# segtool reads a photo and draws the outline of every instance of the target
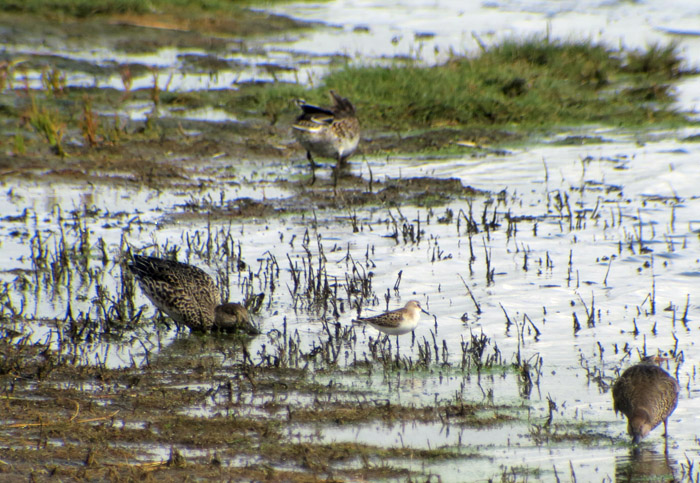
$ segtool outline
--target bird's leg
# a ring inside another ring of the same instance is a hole
[[[341,159],[343,159],[339,157],[338,161],[334,169],[333,170],[333,181],[334,195],[336,192],[338,182],[339,172],[341,164]]]
[[[312,179],[310,185],[314,184],[316,180],[315,170],[317,166],[314,160],[313,159],[311,152],[307,150],[307,159],[309,160],[311,168],[312,174]]]
[[[348,167],[347,156],[344,157],[339,155],[338,158],[337,163],[333,171],[333,180],[334,194],[337,194],[337,189],[338,179],[340,175],[340,172]]]
[[[397,349],[396,354],[396,363],[398,369],[400,362],[399,340],[399,337],[397,334],[396,339],[396,345]]]

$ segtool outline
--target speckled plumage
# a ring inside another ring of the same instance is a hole
[[[417,326],[421,312],[427,313],[420,305],[419,301],[410,300],[403,308],[387,312],[378,316],[363,318],[359,318],[353,321],[357,323],[366,323],[380,331],[390,335],[401,335],[413,331]]]
[[[136,278],[145,294],[157,308],[168,315],[179,324],[184,325],[195,331],[219,330],[224,331],[240,331],[252,334],[259,334],[258,329],[252,324],[247,308],[237,303],[221,303],[220,293],[213,279],[205,272],[197,267],[176,261],[137,255],[133,255],[134,262],[128,266]]]
[[[633,440],[636,444],[663,421],[666,434],[667,419],[676,408],[678,400],[679,386],[676,380],[665,371],[656,365],[648,362],[643,362],[625,370],[613,386],[612,392],[615,411],[623,413],[628,419],[628,431]]]
[[[303,103],[299,104],[303,112],[292,126],[294,135],[299,142],[307,151],[307,158],[311,164],[313,180],[315,182],[315,163],[313,159],[313,155],[330,158],[337,160],[335,181],[337,181],[337,171],[345,165],[348,159],[355,151],[358,145],[360,136],[360,126],[353,104],[347,99],[339,96],[334,91],[329,91],[335,105],[331,108],[323,108]]]

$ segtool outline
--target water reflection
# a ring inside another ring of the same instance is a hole
[[[616,470],[615,468],[616,481],[621,482],[652,481],[656,482],[669,481],[676,481],[673,468],[676,462],[670,458],[667,451],[662,454],[651,448],[645,447],[637,447],[631,449],[629,454],[621,454],[616,457]]]
[[[180,363],[199,363],[204,358],[214,358],[227,365],[252,363],[249,347],[252,338],[238,334],[215,333],[209,334],[190,333],[186,330],[177,334],[167,346],[162,346],[155,358],[161,361],[168,360],[176,360]]]

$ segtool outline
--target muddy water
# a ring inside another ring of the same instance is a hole
[[[316,212],[312,224],[310,214],[213,222],[213,228],[230,228],[240,245],[243,260],[252,265],[273,255],[280,265],[279,284],[259,318],[265,334],[250,342],[250,354],[269,352],[280,330],[294,331],[307,349],[324,337],[320,314],[312,310],[295,310],[287,287],[292,284],[287,257],[296,262],[307,256],[302,241],[306,233],[321,241],[327,260],[327,273],[342,282],[348,269],[345,259],[366,260],[367,247],[378,305],[363,308],[364,316],[385,309],[383,294],[391,294],[390,308],[416,297],[431,311],[414,333],[416,342],[435,339],[448,350],[448,362],[459,363],[461,341],[483,331],[498,346],[506,363],[514,362],[518,348],[523,358],[538,356],[543,360],[542,374],[529,399],[522,399],[515,374],[509,371],[479,381],[470,377],[407,373],[384,388],[377,382],[380,392],[403,403],[423,405],[461,392],[466,400],[481,400],[488,392],[496,403],[529,407],[527,419],[494,429],[453,428],[440,424],[380,425],[317,428],[303,425],[293,431],[310,432],[325,441],[349,441],[423,448],[460,445],[481,456],[470,468],[470,478],[486,478],[512,466],[539,468],[544,479],[570,472],[569,461],[579,479],[605,479],[628,463],[624,421],[614,416],[607,387],[623,362],[623,346],[637,352],[675,351],[685,359],[672,367],[683,389],[679,406],[669,422],[669,459],[671,471],[679,476],[682,464],[697,451],[696,435],[700,430],[695,375],[699,358],[694,333],[698,331],[698,307],[693,288],[700,270],[698,199],[695,193],[700,145],[682,141],[690,132],[625,133],[601,131],[590,133],[603,139],[600,144],[571,146],[554,139],[503,154],[472,158],[430,159],[368,159],[374,178],[456,177],[471,186],[493,194],[432,209],[404,206]],[[15,183],[5,203],[13,214],[29,209],[29,222],[2,222],[3,270],[29,268],[26,238],[8,235],[14,230],[55,231],[55,206],[97,207],[103,214],[87,221],[94,240],[103,239],[111,256],[118,257],[121,237],[134,249],[155,245],[182,246],[186,236],[206,230],[207,219],[184,221],[177,216],[189,199],[202,198],[270,197],[255,181],[193,193],[152,192],[146,189],[54,185],[48,194],[42,184]],[[98,343],[81,348],[85,360],[118,367],[140,361],[145,345],[152,350],[170,343],[174,334],[140,330],[130,344]],[[547,397],[556,403],[554,422],[581,423],[579,431],[595,435],[595,444],[569,442],[540,445],[529,433],[547,419]],[[26,299],[25,319],[49,320],[65,312],[68,294],[33,296],[17,292],[12,300]],[[499,227],[472,235],[473,262],[464,224],[437,222],[446,210],[470,212],[484,214]],[[422,240],[414,244],[389,237],[394,229],[391,219],[402,215],[409,224],[421,220]],[[377,334],[372,328],[356,329],[355,357],[362,359]],[[14,326],[42,341],[51,331],[52,324],[28,322]],[[72,310],[91,312],[90,294],[76,282]],[[662,430],[656,430],[643,445],[650,454],[663,454]],[[449,479],[464,475],[447,463],[430,463],[428,469]],[[401,356],[416,360],[418,348],[409,335],[400,339]],[[114,292],[118,292],[119,270],[116,266],[101,281]],[[337,322],[348,326],[355,313],[346,309]],[[233,274],[231,299],[242,297]],[[601,385],[586,375],[598,370],[603,377]],[[354,162],[352,171],[366,175],[367,167]],[[487,252],[494,281],[487,281]],[[303,172],[304,165],[278,168]],[[153,310],[139,293],[137,303]],[[359,233],[347,220],[356,216]],[[467,283],[482,313],[465,290]],[[517,221],[509,234],[507,217]],[[10,282],[15,275],[4,271],[3,279]],[[582,327],[574,332],[574,315]],[[293,195],[280,189],[275,196]],[[399,290],[393,290],[401,271]],[[680,321],[687,309],[687,324]],[[254,175],[242,172],[245,181]],[[346,356],[341,367],[354,358]],[[594,313],[589,325],[587,311]]]
[[[697,130],[629,132],[590,128],[571,132],[505,153],[484,149],[480,154],[426,160],[408,156],[353,159],[352,170],[369,190],[370,171],[373,181],[421,177],[454,178],[486,194],[433,207],[382,204],[257,217],[209,216],[205,204],[216,207],[245,197],[258,201],[298,196],[299,187],[278,182],[306,174],[306,164],[272,159],[263,166],[238,167],[236,182],[218,180],[186,162],[179,165],[187,179],[206,181],[203,188],[156,190],[104,184],[3,180],[0,278],[5,284],[2,314],[14,315],[10,328],[76,357],[78,363],[111,367],[144,366],[155,354],[181,351],[184,336],[148,322],[137,325],[126,338],[99,338],[77,345],[61,344],[59,326],[68,310],[99,319],[102,315],[94,301],[98,285],[115,298],[123,283],[118,261],[124,247],[151,252],[154,247],[181,247],[181,257],[214,273],[221,260],[204,260],[186,246],[187,240],[221,230],[231,233],[250,272],[229,274],[230,299],[240,300],[249,282],[254,292],[266,292],[266,303],[257,318],[264,334],[250,341],[247,349],[256,364],[280,347],[280,332],[293,333],[305,354],[324,341],[328,323],[349,327],[355,314],[343,290],[350,259],[358,261],[371,276],[374,297],[361,310],[367,316],[416,298],[429,310],[413,336],[401,337],[398,349],[402,361],[417,362],[422,344],[437,345],[447,364],[433,363],[423,370],[381,371],[369,378],[353,373],[358,361],[370,360],[378,335],[372,328],[355,328],[356,340],[344,348],[335,374],[314,361],[316,383],[375,393],[393,402],[420,407],[459,398],[470,402],[493,401],[512,422],[480,427],[421,421],[335,425],[300,421],[286,428],[290,439],[323,442],[354,442],[390,447],[422,449],[445,447],[463,456],[462,461],[395,459],[390,464],[425,474],[439,474],[444,481],[476,480],[502,476],[550,481],[556,477],[586,481],[609,480],[629,475],[678,478],[698,459],[700,424],[695,375],[700,356],[695,342],[700,312],[695,287],[700,270],[699,144],[689,139]],[[275,7],[284,12],[344,25],[307,34],[292,43],[270,43],[259,61],[294,62],[294,52],[311,52],[319,56],[299,80],[321,75],[329,58],[340,51],[374,58],[398,54],[418,55],[429,63],[451,47],[471,51],[473,39],[464,23],[480,25],[482,38],[497,37],[506,23],[516,36],[551,26],[553,32],[563,32],[584,13],[604,39],[624,37],[635,44],[669,38],[670,25],[684,14],[671,8],[655,22],[645,20],[659,8],[653,2],[634,8],[628,3],[553,8],[552,3],[479,6],[472,11],[453,5],[406,5],[391,9],[373,4],[339,2],[320,6],[298,5]],[[609,383],[640,352],[654,353],[658,350],[682,356],[669,366],[682,386],[680,404],[670,420],[667,456],[660,428],[653,432],[636,454],[626,444],[625,421],[612,413]],[[58,253],[61,237],[76,246],[87,231],[93,277],[81,278],[79,270],[56,287],[39,280],[34,291],[20,281],[32,271],[32,240],[41,240],[50,257]],[[343,309],[337,319],[296,301],[289,292],[294,283],[290,268],[322,250],[331,282],[339,284]],[[462,342],[481,332],[490,339],[487,351],[498,350],[506,366],[481,376],[459,370]],[[249,55],[249,67],[230,76],[176,75],[169,82],[173,90],[226,87],[234,79],[267,79]],[[178,53],[166,51],[139,57],[76,49],[73,58],[88,62],[142,62],[177,71]],[[515,371],[507,367],[519,358],[543,364],[531,392],[524,394]],[[144,459],[167,459],[170,445],[131,443]],[[697,82],[691,79],[679,88],[683,111],[697,106]],[[219,410],[219,406],[193,405],[182,412],[207,419]],[[272,291],[262,272],[272,259],[278,263],[279,277]],[[424,231],[418,241],[391,236],[404,225]],[[139,291],[135,299],[146,320],[156,313]],[[217,112],[192,112],[191,117],[220,122]],[[264,397],[251,395],[250,412],[261,411]],[[97,84],[119,88],[120,78],[111,74]],[[467,234],[465,214],[478,222],[478,232]],[[243,466],[252,460],[241,457],[224,460],[225,465]],[[692,36],[682,44],[688,53],[696,52],[697,40]],[[309,395],[282,395],[303,407]],[[236,160],[218,156],[211,165],[237,164]],[[187,458],[199,458],[202,449],[183,448]],[[81,85],[88,78],[76,72],[67,82]],[[554,402],[551,432],[543,429],[551,407]],[[150,75],[135,79],[135,86],[153,84]],[[329,189],[326,169],[318,189]],[[142,114],[137,107],[127,114],[135,120]],[[80,216],[71,229],[71,210]],[[444,9],[455,10],[445,23]],[[103,250],[109,262],[98,261]]]

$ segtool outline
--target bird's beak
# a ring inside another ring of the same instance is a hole
[[[426,314],[429,315],[431,314],[425,310],[426,309],[421,308],[421,311]]]

